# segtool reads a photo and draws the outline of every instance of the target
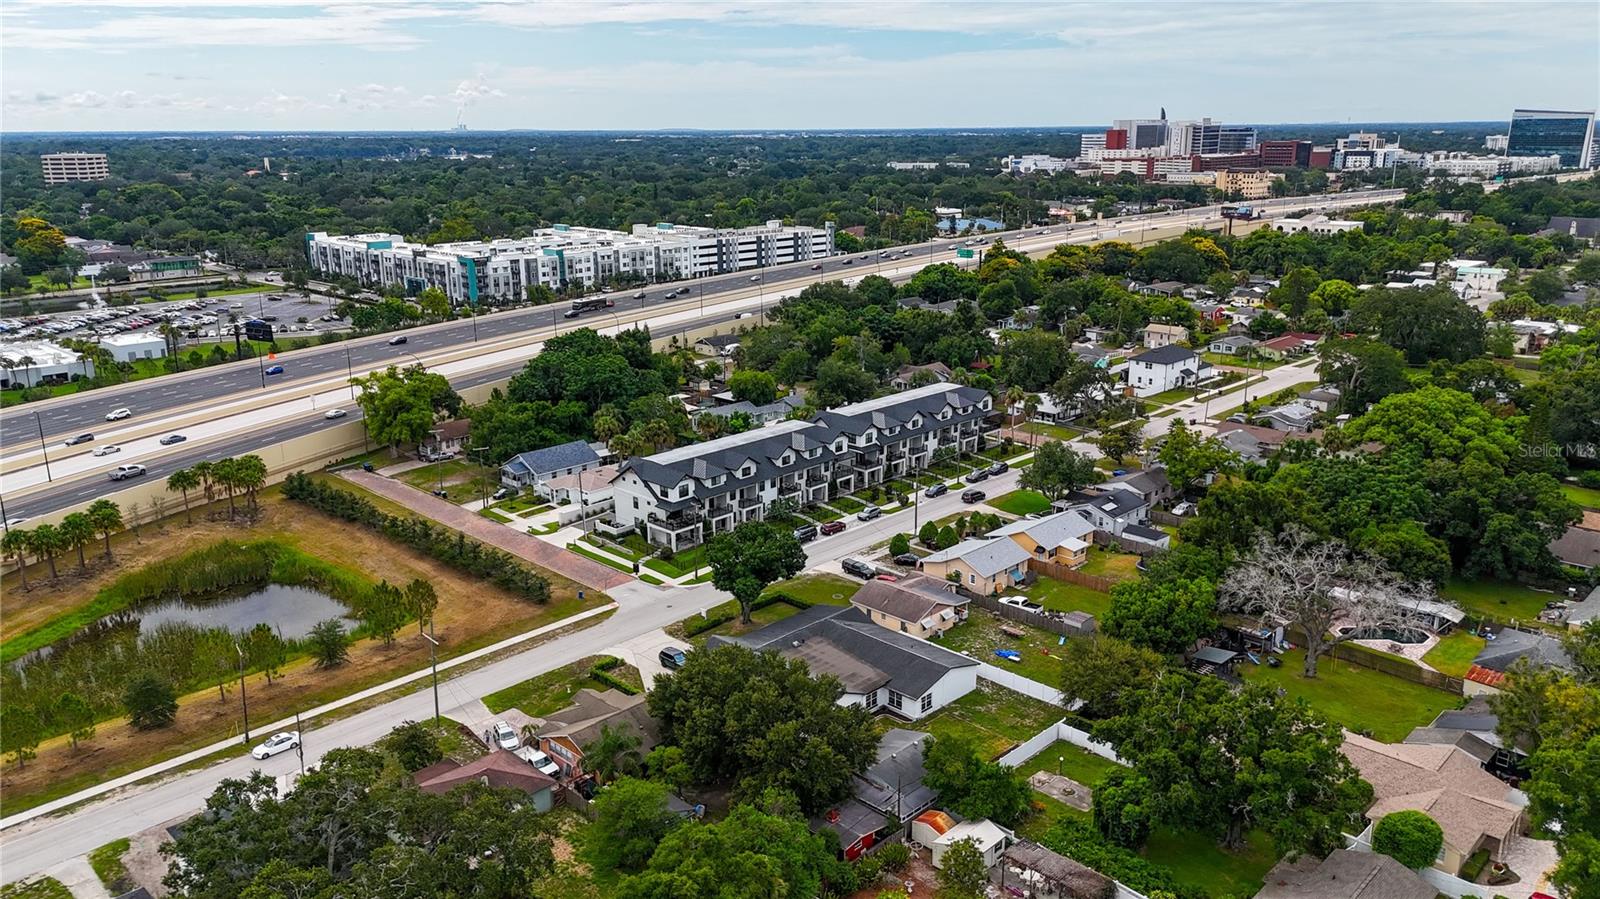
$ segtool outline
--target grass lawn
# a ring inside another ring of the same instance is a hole
[[[1206,361],[1215,365],[1254,370],[1271,370],[1284,364],[1284,360],[1273,360],[1261,358],[1248,358],[1236,355],[1213,353],[1208,351],[1200,354]]]
[[[551,507],[542,498],[531,494],[524,494],[512,497],[494,504],[492,508],[502,512],[519,514],[526,513],[531,514],[547,510]]]
[[[623,558],[635,561],[648,554],[648,550],[641,552],[636,548],[600,538],[592,534],[585,534],[580,540],[581,542]]]
[[[1501,621],[1516,619],[1520,621],[1536,622],[1538,614],[1548,602],[1558,597],[1554,593],[1537,591],[1522,584],[1485,579],[1467,580],[1451,578],[1442,591],[1445,597],[1454,601],[1469,612]]]
[[[1445,636],[1423,656],[1423,661],[1442,673],[1458,677],[1464,676],[1477,654],[1486,644],[1486,640],[1468,632],[1457,630]]]
[[[1060,719],[1063,711],[1058,707],[980,680],[976,689],[928,717],[908,725],[895,717],[881,716],[878,720],[882,727],[909,727],[931,733],[936,737],[961,736],[971,739],[982,758],[994,759]]]
[[[1567,498],[1587,508],[1600,509],[1600,490],[1572,484],[1562,484],[1561,488]]]
[[[676,553],[671,561],[654,558],[644,562],[645,566],[670,578],[675,578],[690,574],[706,565],[706,547],[701,545]]]
[[[415,488],[430,492],[440,489],[440,483],[448,493],[461,493],[456,488],[469,489],[475,495],[480,491],[479,480],[483,481],[489,488],[490,492],[498,488],[498,472],[463,459],[449,459],[409,470],[396,476],[397,479]]]
[[[88,861],[101,883],[114,895],[119,895],[128,891],[132,888],[127,881],[127,872],[121,858],[130,849],[130,839],[122,838],[100,846],[88,854]]]
[[[1059,660],[1054,654],[1058,646],[1059,635],[1024,623],[1008,621],[991,612],[972,607],[967,621],[955,625],[937,642],[949,649],[965,653],[978,660],[1011,670],[1046,685],[1055,685],[1059,679]],[[998,649],[1016,650],[1021,656],[1021,662],[1007,661],[992,654]],[[1000,629],[1002,625],[1023,631],[1026,635],[1021,638],[1009,636]]]
[[[632,566],[623,563],[585,547],[581,543],[574,542],[567,545],[567,549],[579,555],[619,571],[630,574],[634,573]]]
[[[590,677],[590,672],[596,664],[612,657],[604,656],[592,656],[484,696],[483,701],[490,711],[497,714],[513,707],[532,717],[546,717],[571,704],[573,694],[580,688],[587,687],[599,690],[609,689],[609,685]],[[638,671],[630,665],[616,665],[606,673],[642,691],[642,681]]]
[[[1027,489],[1018,489],[988,501],[988,505],[1008,513],[1020,516],[1047,510],[1051,507],[1050,501],[1041,493]]]
[[[1119,580],[1129,580],[1139,577],[1137,566],[1140,557],[1135,554],[1111,551],[1096,546],[1089,549],[1087,563],[1080,569],[1083,573]]]
[[[800,576],[787,581],[782,581],[770,586],[766,593],[781,592],[815,604],[844,605],[862,587],[862,582],[835,574],[814,574]]]
[[[1034,421],[1025,423],[1018,428],[1025,433],[1055,439],[1061,441],[1071,441],[1084,433],[1082,430],[1060,425]]]
[[[41,877],[25,882],[16,882],[0,887],[0,899],[72,899],[72,893],[59,881],[50,877]]]
[[[1164,405],[1180,402],[1189,399],[1195,395],[1195,391],[1191,388],[1177,388],[1159,393],[1146,398],[1148,402]]]
[[[1278,855],[1269,837],[1264,832],[1252,831],[1246,834],[1244,847],[1236,853],[1222,850],[1210,836],[1199,833],[1162,827],[1153,831],[1143,852],[1144,857],[1171,870],[1178,879],[1213,896],[1247,896],[1260,889],[1265,875],[1278,860]]]
[[[502,524],[510,524],[513,520],[491,508],[479,509],[479,515]]]
[[[1274,668],[1243,663],[1237,669],[1245,679],[1284,689],[1291,697],[1302,698],[1337,723],[1355,732],[1370,732],[1373,738],[1387,742],[1400,742],[1414,727],[1428,724],[1442,711],[1460,707],[1462,697],[1414,683],[1371,669],[1327,657],[1318,660],[1318,677],[1310,680],[1301,676],[1304,652],[1297,649],[1284,654],[1282,667]]]
[[[1090,752],[1074,744],[1063,741],[1057,741],[1042,749],[1040,753],[1017,768],[1018,772],[1025,776],[1044,770],[1064,775],[1092,788],[1107,774],[1123,767],[1117,763]]]
[[[798,613],[800,608],[785,602],[774,602],[752,611],[751,624],[745,625],[738,619],[738,601],[729,601],[707,611],[707,617],[730,616],[729,621],[690,637],[685,637],[685,622],[697,620],[693,618],[670,625],[666,629],[669,634],[680,639],[687,639],[695,648],[703,647],[711,635],[735,636],[755,630]]]
[[[866,502],[860,500],[850,496],[841,496],[831,499],[828,504],[845,513],[850,514],[854,514],[867,506]]]
[[[1050,610],[1063,612],[1080,611],[1086,612],[1102,620],[1109,609],[1111,599],[1109,594],[1086,587],[1042,576],[1027,589],[1025,596]]]

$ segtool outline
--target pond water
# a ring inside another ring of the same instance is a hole
[[[197,601],[169,600],[131,612],[139,622],[141,631],[148,633],[163,623],[176,622],[203,628],[222,628],[235,632],[250,629],[261,622],[271,625],[287,640],[305,637],[317,623],[330,618],[346,619],[347,627],[353,624],[344,605],[318,590],[297,586],[269,584],[248,592],[228,594],[212,599]]]

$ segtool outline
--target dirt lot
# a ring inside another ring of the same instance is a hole
[[[0,584],[0,636],[15,635],[88,601],[102,585],[156,556],[186,552],[222,538],[245,539],[272,537],[290,542],[309,553],[359,570],[368,577],[403,583],[417,576],[432,581],[440,599],[434,624],[443,655],[456,655],[610,601],[591,589],[580,604],[573,583],[549,572],[553,598],[545,607],[529,603],[390,541],[375,532],[337,520],[281,499],[275,489],[263,493],[260,518],[253,522],[228,522],[224,502],[219,516],[196,513],[194,525],[185,524],[182,513],[166,519],[163,527],[144,526],[139,537],[127,532],[112,538],[117,561],[93,567],[87,576],[76,576],[76,558],[56,561],[63,575],[58,585],[48,585],[45,565],[29,567],[31,591],[23,592],[13,571]],[[184,696],[175,725],[156,732],[136,732],[121,720],[100,723],[95,737],[71,752],[64,737],[46,742],[26,768],[8,762],[0,773],[7,814],[168,757],[241,732],[240,703],[234,688],[220,701],[215,688]],[[252,722],[274,720],[427,665],[428,644],[413,625],[403,629],[390,647],[368,639],[352,646],[349,663],[332,671],[318,671],[305,660],[290,664],[271,686],[259,675],[246,679]]]

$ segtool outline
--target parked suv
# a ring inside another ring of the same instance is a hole
[[[1002,460],[996,462],[987,469],[989,476],[996,476],[1008,471],[1010,467],[1008,463]]]
[[[847,574],[866,580],[870,580],[877,576],[878,572],[872,565],[854,558],[847,558],[841,561],[841,569]]]
[[[964,476],[964,481],[969,484],[975,484],[987,479],[990,473],[987,469],[975,469]]]
[[[961,496],[962,501],[969,504],[977,503],[986,499],[986,492],[976,489],[970,489],[963,492]]]
[[[925,498],[935,498],[943,495],[948,492],[948,486],[943,483],[937,483],[928,487],[924,492]]]
[[[830,521],[822,524],[819,529],[820,533],[824,536],[828,536],[842,532],[846,527],[845,523],[841,521]]]
[[[859,521],[869,521],[880,517],[882,513],[882,509],[876,505],[868,505],[856,514]]]
[[[792,532],[795,539],[803,543],[808,542],[817,538],[819,534],[818,526],[809,524],[796,527]]]
[[[686,654],[683,649],[668,646],[659,651],[658,658],[663,667],[670,669],[680,669],[686,662]]]

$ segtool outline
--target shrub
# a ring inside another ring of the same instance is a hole
[[[1442,831],[1439,825],[1425,813],[1415,810],[1402,810],[1385,815],[1375,826],[1372,845],[1375,852],[1387,855],[1409,868],[1420,869],[1434,864],[1443,842]]]
[[[146,673],[135,678],[125,690],[123,701],[131,723],[136,729],[147,730],[169,726],[175,719],[178,708],[177,696],[171,685],[152,674]]]
[[[910,552],[910,540],[909,535],[902,533],[898,533],[891,538],[888,546],[889,552],[893,555],[900,555]]]
[[[911,857],[910,849],[903,843],[895,842],[883,846],[876,854],[883,868],[892,872],[901,872],[909,865]]]
[[[1582,486],[1593,489],[1600,489],[1600,469],[1594,470],[1585,470],[1577,475],[1577,481]]]

